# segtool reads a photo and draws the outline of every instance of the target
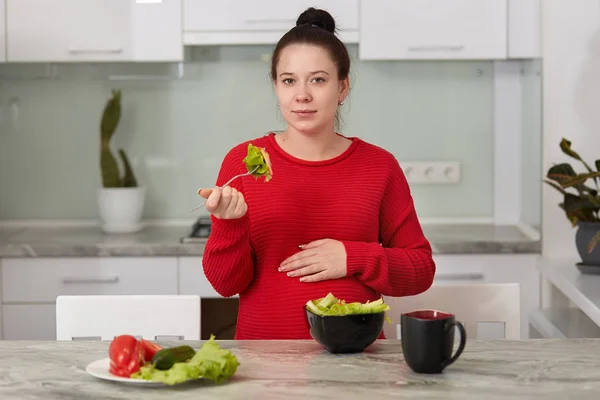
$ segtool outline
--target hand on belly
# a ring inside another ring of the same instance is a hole
[[[345,248],[342,242],[331,239],[321,239],[299,246],[302,250],[282,262],[279,271],[284,272],[291,277],[300,277],[300,282],[316,282],[326,280],[336,279],[345,277],[347,273],[347,256]]]

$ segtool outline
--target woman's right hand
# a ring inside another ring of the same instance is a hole
[[[234,188],[227,186],[223,189],[218,187],[206,189],[199,189],[198,194],[203,198],[207,199],[205,209],[217,218],[222,219],[238,219],[244,216],[247,212],[248,207],[244,199],[243,194]]]

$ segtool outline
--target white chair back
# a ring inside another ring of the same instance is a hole
[[[118,335],[127,334],[150,340],[155,340],[159,337],[167,339],[200,340],[200,297],[193,295],[86,295],[74,296],[58,296],[56,303],[56,332],[57,340],[91,339],[111,340]]]
[[[518,340],[521,336],[520,299],[520,288],[518,283],[476,283],[454,284],[434,284],[428,290],[418,295],[403,297],[390,297],[384,296],[384,301],[388,303],[390,307],[388,314],[394,324],[384,323],[384,335],[390,339],[400,339],[400,314],[421,309],[433,309],[454,314],[456,319],[464,325],[467,333],[467,338],[482,338],[478,333],[478,327],[480,323],[504,323],[504,339]]]

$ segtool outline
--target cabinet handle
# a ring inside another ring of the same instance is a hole
[[[293,19],[246,19],[245,22],[250,24],[254,24],[275,23],[279,23],[294,24],[295,26],[295,20]]]
[[[113,277],[108,277],[104,278],[100,277],[93,277],[71,278],[63,278],[62,281],[63,284],[75,284],[96,283],[100,284],[107,283],[119,283],[119,279],[118,275]]]
[[[71,54],[118,54],[123,52],[123,48],[105,49],[82,49],[74,48],[67,51]]]
[[[484,279],[484,275],[480,273],[457,273],[455,274],[436,274],[434,278],[434,279],[439,280],[482,280]]]
[[[465,46],[461,45],[452,46],[452,45],[434,45],[430,46],[412,46],[408,47],[408,50],[412,52],[425,51],[460,51],[464,50]]]

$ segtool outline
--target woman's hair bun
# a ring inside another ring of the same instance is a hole
[[[317,9],[310,7],[303,12],[298,18],[296,22],[296,26],[303,25],[309,25],[320,28],[324,29],[332,33],[335,33],[335,22],[332,16],[326,11],[321,9]]]

